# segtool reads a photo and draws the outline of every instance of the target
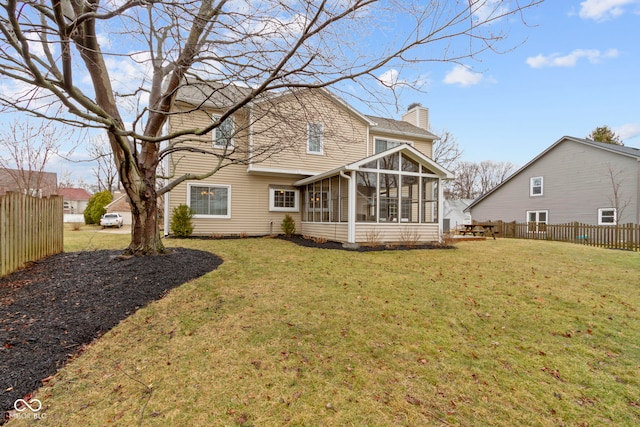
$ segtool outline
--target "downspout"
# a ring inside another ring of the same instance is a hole
[[[340,176],[348,181],[348,227],[347,242],[350,244],[355,244],[355,192],[355,181],[352,176],[347,175],[341,169]],[[355,170],[350,173],[354,174]]]
[[[444,202],[444,192],[442,182],[443,180],[440,176],[438,179],[438,240],[441,244],[443,235],[443,222],[444,206],[443,208]]]
[[[367,125],[366,130],[366,157],[369,157],[370,155],[370,142],[371,144],[370,137],[370,127],[371,126]]]

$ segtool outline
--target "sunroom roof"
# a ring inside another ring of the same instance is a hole
[[[407,144],[401,144],[387,150],[351,163],[339,167],[320,174],[315,175],[298,181],[293,184],[297,186],[304,185],[329,177],[339,174],[340,172],[358,170],[365,165],[371,162],[391,155],[400,152],[421,164],[427,167],[443,179],[454,179],[454,174],[441,166],[425,155],[413,147]]]

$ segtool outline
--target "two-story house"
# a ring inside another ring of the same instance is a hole
[[[632,223],[640,224],[640,211],[638,203],[640,196],[640,149],[565,136],[557,141],[495,188],[472,202],[466,210],[471,212],[473,220],[482,222],[496,220],[534,224],[562,224],[574,221],[592,225],[608,225]]]
[[[326,89],[299,89],[271,95],[237,112],[209,135],[182,141],[194,149],[190,152],[175,152],[164,166],[172,176],[205,174],[217,164],[198,150],[212,149],[234,160],[235,164],[223,167],[204,179],[184,182],[173,189],[165,200],[165,230],[169,231],[169,222],[173,209],[180,204],[186,204],[195,210],[194,235],[266,235],[279,233],[285,213],[294,217],[297,232],[304,235],[355,244],[370,242],[401,242],[410,237],[421,242],[439,241],[442,233],[442,179],[451,179],[453,175],[431,159],[433,141],[438,138],[428,130],[428,109],[417,106],[406,112],[400,120],[364,115]],[[234,94],[213,94],[187,86],[177,98],[176,110],[190,113],[173,115],[170,122],[171,130],[205,126],[223,112],[234,96],[242,96],[241,88]],[[194,109],[193,105],[204,105],[208,111]]]

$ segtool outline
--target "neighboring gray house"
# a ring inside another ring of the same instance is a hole
[[[564,136],[495,188],[473,201],[466,210],[471,213],[473,220],[481,222],[495,220],[552,224],[561,224],[575,221],[593,225],[607,225],[631,223],[640,223],[640,210],[638,204],[640,193],[640,149]]]

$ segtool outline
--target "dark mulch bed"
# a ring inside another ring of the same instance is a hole
[[[435,243],[430,244],[402,245],[398,244],[388,245],[383,244],[371,246],[359,245],[361,246],[352,247],[344,246],[343,243],[332,241],[322,241],[310,239],[300,235],[294,235],[290,237],[287,237],[283,235],[278,235],[278,238],[297,244],[301,246],[325,249],[329,249],[344,250],[362,252],[377,251],[400,250],[427,249],[455,249],[455,247],[450,245]]]
[[[29,267],[0,279],[0,425],[4,422],[15,401],[40,387],[43,380],[52,375],[87,344],[102,335],[138,309],[163,296],[168,290],[213,270],[223,263],[221,259],[208,252],[178,248],[168,254],[144,257],[120,257],[121,251],[101,251],[58,254],[34,263]]]

